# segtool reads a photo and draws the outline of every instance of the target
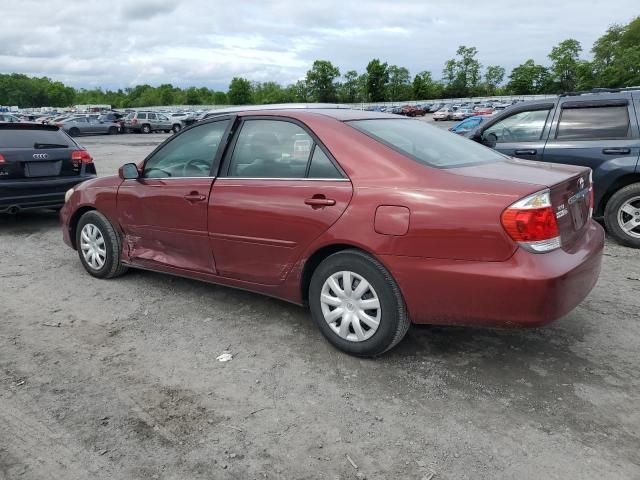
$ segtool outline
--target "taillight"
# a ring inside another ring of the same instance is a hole
[[[5,159],[3,155],[1,153],[0,156],[0,164],[4,164],[5,163]]]
[[[76,163],[80,162],[85,164],[89,164],[93,163],[93,160],[90,154],[85,150],[76,150],[72,152],[71,158],[74,163]]]
[[[134,118],[131,122],[133,124],[137,124],[138,122],[138,120]]]
[[[531,195],[513,204],[502,213],[501,219],[503,227],[512,239],[527,250],[536,253],[547,252],[559,248],[561,244],[558,226],[551,202],[549,190],[545,190]]]

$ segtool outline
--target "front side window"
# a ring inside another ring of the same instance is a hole
[[[496,123],[484,131],[483,136],[486,138],[490,133],[496,136],[496,143],[530,142],[540,140],[550,111],[546,110],[525,111],[514,114]]]
[[[146,161],[143,174],[143,178],[203,177],[211,176],[211,169],[217,152],[230,120],[222,120],[217,122],[203,124],[186,131],[173,139]]]
[[[630,132],[630,124],[627,106],[608,106],[606,107],[570,108],[563,109],[558,126],[556,138],[559,140],[582,140],[605,139],[623,139],[628,137]]]
[[[229,165],[228,176],[235,177],[258,178],[304,178],[308,161],[314,143],[311,137],[299,126],[288,121],[270,120],[246,120],[243,124],[236,143]]]
[[[446,168],[505,160],[504,155],[457,135],[453,135],[449,132],[433,127],[422,121],[409,119],[375,119],[350,121],[346,123],[367,135],[412,159],[433,167]]]

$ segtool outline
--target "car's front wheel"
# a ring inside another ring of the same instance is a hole
[[[608,231],[620,243],[631,247],[640,248],[640,183],[636,183],[627,186],[617,191],[609,200],[606,205],[604,216],[605,223]]]
[[[84,213],[78,223],[76,230],[76,244],[80,260],[87,272],[96,278],[112,278],[123,274],[127,271],[127,267],[121,263],[120,258],[121,245],[119,235],[106,217],[96,210]]]
[[[350,354],[358,356],[374,356],[379,355],[395,346],[405,335],[410,323],[399,287],[391,275],[382,264],[372,257],[358,250],[345,250],[329,256],[316,268],[311,280],[309,290],[309,301],[312,317],[325,337],[336,347]]]

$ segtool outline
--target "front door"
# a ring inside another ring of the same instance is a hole
[[[213,177],[211,172],[221,145],[226,139],[230,120],[226,118],[213,122],[202,124],[173,137],[150,155],[145,161],[141,178],[136,180],[124,180],[118,192],[118,213],[125,235],[123,246],[123,258],[135,264],[154,266],[164,266],[209,273],[216,273],[208,238],[207,221],[207,209]]]
[[[484,130],[482,134],[483,143],[496,144],[492,147],[507,155],[530,160],[542,160],[546,138],[549,130],[547,125],[549,115],[552,105],[544,105],[531,110],[520,110],[498,121]],[[492,136],[494,141],[488,141]]]
[[[209,202],[209,230],[218,274],[227,277],[267,285],[276,285],[282,282],[304,250],[342,215],[352,197],[352,185],[325,148],[318,143],[304,127],[280,117],[270,119],[244,119],[233,147],[227,155],[220,174],[214,184]]]

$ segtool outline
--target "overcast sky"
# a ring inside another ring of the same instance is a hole
[[[362,72],[371,58],[377,57],[389,63],[407,67],[412,74],[429,69],[435,78],[440,78],[444,61],[453,57],[458,45],[477,46],[482,65],[500,64],[509,70],[530,57],[546,65],[549,50],[561,40],[572,37],[580,41],[587,56],[593,42],[613,23],[626,23],[639,13],[638,0],[541,0],[535,1],[413,0],[238,0],[232,1],[196,0],[0,0],[0,73],[17,72],[54,78],[77,87],[122,88],[142,83],[206,86],[226,90],[232,76],[243,76],[256,81],[274,80],[286,84],[303,78],[315,58],[330,60],[343,72],[352,69]]]

